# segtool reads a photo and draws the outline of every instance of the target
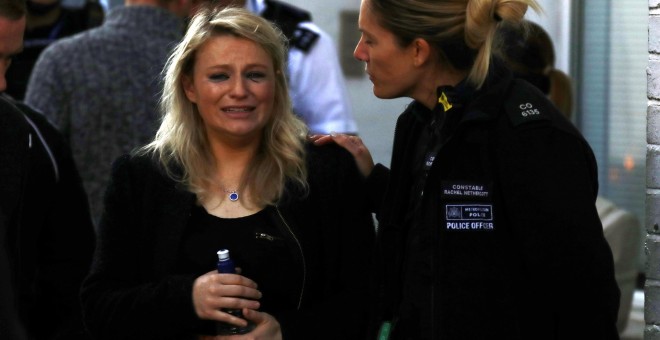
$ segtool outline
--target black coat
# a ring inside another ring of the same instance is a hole
[[[377,188],[388,187],[380,208],[377,274],[377,290],[374,332],[383,320],[395,320],[393,339],[618,339],[616,324],[619,294],[614,275],[612,255],[604,236],[595,205],[598,187],[596,162],[589,145],[580,134],[539,91],[524,81],[514,80],[508,71],[496,67],[481,90],[466,96],[463,110],[448,110],[438,151],[421,190],[413,190],[417,177],[413,172],[419,137],[428,124],[420,118],[420,112],[431,112],[415,101],[399,118],[396,127],[390,174],[381,167],[376,168],[370,180]],[[411,197],[419,197],[419,212],[411,216]],[[389,177],[388,186],[381,185]]]
[[[115,163],[111,183],[106,194],[105,211],[100,227],[98,249],[90,276],[85,281],[82,294],[85,320],[91,332],[99,339],[189,339],[200,322],[194,311],[192,297],[193,276],[175,275],[179,245],[196,197],[178,185],[163,172],[162,167],[148,156],[124,156]],[[374,232],[372,217],[364,203],[364,183],[351,156],[337,146],[307,148],[309,194],[304,196],[289,188],[276,207],[267,207],[271,219],[285,234],[301,284],[292,288],[295,292],[292,310],[277,317],[286,339],[363,339],[366,331],[366,311],[363,304]]]
[[[58,131],[40,114],[26,106],[2,96],[0,100],[0,187],[0,215],[4,215],[0,222],[1,248],[9,273],[1,272],[5,283],[11,279],[11,287],[3,287],[12,293],[21,326],[30,337],[36,339],[88,339],[82,323],[79,296],[80,285],[89,270],[94,246],[94,230],[90,216],[86,195],[68,145]],[[11,302],[2,303],[6,309],[13,307]]]

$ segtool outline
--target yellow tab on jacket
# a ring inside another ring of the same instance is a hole
[[[443,90],[438,100],[438,103],[442,104],[444,111],[445,112],[446,112],[454,106],[449,102],[447,97]]]

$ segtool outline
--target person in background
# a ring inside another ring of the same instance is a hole
[[[527,20],[525,26],[503,26],[498,33],[504,42],[503,47],[497,52],[513,71],[516,76],[529,82],[543,92],[557,107],[567,119],[571,120],[573,111],[573,94],[570,77],[562,71],[554,68],[555,56],[554,47],[549,35],[540,25]],[[617,321],[617,328],[620,334],[624,332],[628,321],[638,274],[637,263],[641,241],[640,222],[631,212],[617,206],[614,202],[599,195],[596,201],[596,206],[603,228],[605,237],[613,253],[615,273],[617,284],[621,292],[620,305]]]
[[[413,101],[397,120],[390,171],[380,164],[375,166],[359,137],[340,134],[313,137],[318,145],[333,141],[350,150],[369,182],[378,219],[377,259],[375,266],[372,333],[392,339],[618,339],[616,325],[619,297],[611,251],[605,239],[595,204],[598,191],[596,160],[586,140],[541,91],[516,77],[492,52],[498,26],[521,24],[528,7],[541,11],[535,0],[361,0],[359,27],[362,34],[353,55],[365,63],[377,98],[411,97]]]
[[[189,0],[126,0],[125,6],[117,7],[109,12],[102,26],[54,42],[41,55],[35,66],[29,83],[25,101],[29,105],[39,110],[60,129],[70,144],[88,194],[93,218],[96,225],[103,209],[103,194],[110,176],[112,162],[121,155],[150,141],[153,137],[158,126],[158,96],[161,89],[160,74],[169,52],[182,37],[184,20],[189,14],[191,4]]]
[[[25,24],[25,3],[21,0],[0,0],[0,146],[0,250],[0,284],[2,300],[0,304],[0,339],[89,339],[82,322],[80,302],[78,296],[82,280],[88,272],[94,247],[94,233],[85,192],[67,144],[55,128],[40,114],[4,94],[7,84],[5,73],[13,57],[20,52]]]
[[[277,0],[195,0],[197,4],[208,2],[222,7],[229,6],[244,7],[253,13],[257,14],[274,23],[281,29],[287,38],[289,46],[286,74],[293,103],[294,112],[304,120],[312,133],[323,134],[334,132],[353,134],[358,134],[358,127],[353,114],[345,82],[335,46],[330,36],[313,23],[311,14],[305,10]]]
[[[555,68],[555,53],[552,41],[546,31],[536,23],[526,20],[526,26],[501,26],[500,31],[501,39],[505,42],[500,49],[496,50],[498,56],[502,58],[513,72],[516,77],[526,80],[547,95],[552,103],[556,105],[560,112],[570,120],[572,116],[573,104],[573,89],[570,77],[562,71]]]
[[[216,339],[215,326],[219,321],[245,327],[247,322],[222,310],[242,308],[244,317],[257,326],[244,337],[254,339],[365,339],[366,313],[363,302],[366,292],[374,230],[372,216],[365,204],[365,183],[348,151],[336,146],[316,147],[306,142],[307,127],[292,111],[284,70],[286,66],[285,37],[266,20],[241,8],[203,8],[197,10],[183,39],[172,52],[164,72],[165,80],[161,98],[163,120],[154,140],[143,148],[116,160],[99,229],[99,245],[92,270],[83,285],[82,295],[85,323],[96,339]],[[228,249],[241,274],[219,274],[215,269],[219,249]]]
[[[13,58],[13,66],[7,72],[7,78],[11,79],[5,92],[18,100],[23,100],[31,72],[41,52],[49,45],[61,38],[69,36],[100,25],[103,20],[104,12],[97,0],[86,0],[82,8],[75,8],[63,6],[60,0],[27,0],[27,17],[23,51]]]

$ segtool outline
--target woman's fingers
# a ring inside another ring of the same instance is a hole
[[[308,138],[317,145],[322,145],[333,142],[343,147],[353,155],[357,166],[360,172],[364,177],[368,177],[374,167],[373,159],[368,149],[359,136],[336,133],[333,132],[329,135],[313,135]]]
[[[236,324],[237,318],[220,310],[225,309],[240,309],[244,308],[253,309],[257,309],[261,306],[257,300],[261,298],[262,294],[257,288],[257,284],[253,281],[240,275],[234,274],[221,274],[214,271],[205,274],[197,278],[193,284],[193,302],[196,314],[203,319],[215,320],[228,322]]]
[[[243,276],[239,274],[222,274],[215,272],[217,271],[213,271],[204,275],[208,275],[213,282],[225,285],[239,285],[256,289],[257,287],[257,283],[248,278]]]

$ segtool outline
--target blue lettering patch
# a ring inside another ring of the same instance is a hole
[[[447,230],[494,230],[493,215],[492,205],[486,204],[448,204],[445,208],[446,215],[445,218]]]
[[[449,222],[449,220],[492,220],[492,205],[478,205],[446,205],[446,218]]]

